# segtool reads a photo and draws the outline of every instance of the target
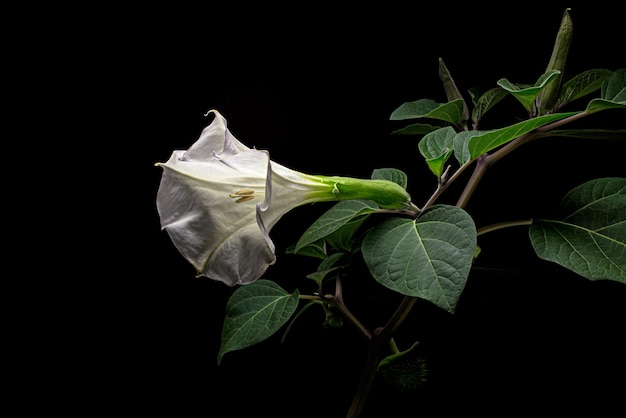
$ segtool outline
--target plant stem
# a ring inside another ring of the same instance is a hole
[[[525,220],[509,221],[505,221],[485,226],[481,228],[477,229],[477,236],[497,230],[510,227],[519,226],[531,225],[533,221],[532,219],[523,219]]]
[[[369,340],[371,340],[372,336],[370,332],[354,315],[345,305],[342,301],[337,300],[333,295],[325,295],[324,297],[317,295],[300,295],[299,298],[301,300],[312,300],[318,303],[323,303],[330,304],[341,312],[342,315],[346,318]]]
[[[487,154],[482,156],[478,157],[476,165],[474,170],[463,191],[456,204],[457,207],[462,208],[466,206],[470,198],[476,189],[480,181],[484,175],[486,171],[489,166],[487,158]]]
[[[345,317],[363,333],[368,340],[371,340],[372,336],[368,329],[361,323],[347,307],[344,302],[343,297],[343,288],[341,276],[338,271],[335,283],[335,295],[329,297],[327,294],[326,298],[334,301],[335,305]]]
[[[384,327],[376,329],[373,334],[359,384],[346,418],[358,418],[363,410],[374,382],[378,368],[379,361],[383,350],[387,347],[393,335],[410,311],[417,299],[414,297],[405,296],[393,315]]]

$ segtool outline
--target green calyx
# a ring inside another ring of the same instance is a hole
[[[377,179],[360,179],[345,177],[332,176],[330,177],[321,177],[324,183],[332,186],[333,200],[359,200],[364,199],[373,201],[382,208],[387,209],[403,210],[408,209],[415,209],[411,202],[411,198],[407,191],[400,185],[389,180]]]

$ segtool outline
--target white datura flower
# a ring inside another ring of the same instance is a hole
[[[187,151],[175,150],[166,163],[157,163],[163,170],[156,201],[162,229],[166,230],[177,250],[196,269],[197,275],[223,282],[230,286],[250,283],[261,277],[276,260],[275,247],[268,233],[284,214],[296,207],[312,202],[366,199],[376,202],[381,208],[402,210],[414,208],[406,191],[398,184],[385,180],[309,175],[292,170],[270,160],[268,152],[249,148],[236,139],[227,128],[226,120],[217,110],[212,110],[213,120],[202,132],[198,140]]]

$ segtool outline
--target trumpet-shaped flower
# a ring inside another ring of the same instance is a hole
[[[194,266],[198,275],[233,285],[250,283],[262,276],[270,265],[276,263],[275,247],[268,233],[283,215],[294,208],[312,202],[366,199],[376,202],[380,207],[399,210],[413,207],[408,194],[400,185],[386,180],[310,175],[295,171],[270,160],[268,152],[249,148],[235,138],[227,128],[226,119],[213,109],[214,119],[202,132],[198,140],[187,151],[175,150],[167,162],[155,164],[163,169],[156,202],[162,229],[166,230],[175,246],[184,258]]]

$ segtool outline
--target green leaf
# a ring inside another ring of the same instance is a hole
[[[453,142],[454,146],[454,155],[458,162],[462,165],[471,159],[467,144],[470,138],[474,136],[480,135],[486,132],[491,132],[487,131],[469,130],[471,131],[463,131],[458,133],[455,137]]]
[[[296,253],[296,245],[290,245],[286,250],[286,254],[295,254],[317,258],[324,259],[327,257],[326,242],[324,239],[320,239],[300,247]]]
[[[352,252],[354,245],[354,236],[358,230],[367,218],[366,216],[364,217],[358,217],[344,224],[338,229],[325,237],[324,239],[328,244],[330,246],[336,250],[341,251]]]
[[[424,299],[449,312],[453,312],[464,288],[472,263],[477,244],[475,224],[469,214],[458,207],[446,205],[435,205],[422,213],[416,220],[397,218],[392,218],[382,222],[370,231],[365,238],[362,247],[363,257],[373,277],[381,284],[390,289],[405,295]]]
[[[362,223],[368,215],[376,211],[379,208],[372,202],[364,200],[348,200],[339,202],[332,207],[315,221],[303,234],[296,244],[295,253],[298,253],[300,249],[310,244],[331,234],[348,223],[356,218]]]
[[[452,127],[448,126],[439,129],[424,136],[419,142],[418,147],[420,152],[426,161],[427,165],[437,178],[441,178],[445,164],[454,151],[454,139],[456,135],[456,131]]]
[[[517,138],[522,135],[553,122],[576,114],[581,112],[571,112],[567,113],[559,113],[542,116],[526,120],[510,126],[494,130],[486,131],[477,135],[469,136],[467,140],[467,149],[468,153],[462,153],[468,156],[470,160],[501,146],[512,140]],[[468,161],[463,159],[462,164]]]
[[[488,110],[492,108],[505,97],[509,94],[507,91],[499,87],[495,87],[486,91],[480,96],[476,102],[475,106],[472,111],[472,121],[474,126],[477,126],[482,118]]]
[[[344,253],[335,253],[326,258],[324,261],[322,261],[318,267],[318,271],[325,271],[333,268],[346,266],[344,264],[337,266],[338,262],[343,259],[347,255]]]
[[[590,112],[594,112],[606,109],[615,108],[626,108],[626,68],[622,68],[614,72],[608,80],[606,80],[601,89],[601,98],[592,100],[588,105],[586,110]]]
[[[586,111],[591,112],[596,112],[601,110],[617,108],[626,108],[626,100],[622,100],[621,102],[615,102],[610,100],[600,99],[594,99],[587,105]]]
[[[529,229],[529,234],[532,245],[540,258],[554,262],[590,280],[613,280],[626,284],[626,178],[602,178],[587,182],[571,190],[563,199],[562,208],[566,215],[561,221],[540,219],[534,220]]]
[[[315,281],[319,285],[326,276],[332,272],[345,266],[345,264],[337,265],[339,261],[345,258],[346,254],[344,253],[334,253],[321,262],[316,272],[307,275],[306,277]]]
[[[252,346],[270,337],[286,323],[296,310],[300,293],[296,290],[293,294],[289,294],[274,282],[267,280],[260,279],[252,283],[238,288],[231,296],[226,305],[226,314],[221,339],[221,346],[217,360],[219,364],[226,353]]]
[[[414,136],[419,135],[423,135],[433,131],[440,127],[428,124],[424,124],[416,123],[417,124],[412,124],[396,130],[392,131],[392,135]]]
[[[614,72],[611,76],[602,87],[601,92],[601,98],[606,100],[610,100],[616,102],[621,102],[626,101],[626,68],[622,68]]]
[[[404,103],[394,110],[390,116],[390,120],[401,120],[422,118],[441,106],[441,104],[431,99],[420,99],[418,100]]]
[[[610,70],[604,69],[592,69],[581,73],[569,80],[562,85],[560,95],[557,102],[557,109],[568,103],[590,94],[600,89],[605,81],[613,74]]]
[[[421,99],[411,102],[406,102],[393,111],[389,120],[400,120],[426,118],[441,120],[457,126],[461,126],[461,119],[464,103],[464,99],[457,99],[444,104],[438,103],[430,99]]]
[[[402,171],[398,169],[392,168],[383,168],[379,169],[375,169],[370,177],[373,179],[381,179],[391,181],[401,186],[406,189],[408,182],[408,178],[406,174]]]
[[[535,85],[531,86],[524,84],[515,84],[504,78],[497,81],[497,84],[505,90],[511,93],[524,107],[529,113],[534,113],[535,105],[535,99],[543,89],[562,72],[558,70],[550,70],[543,74],[537,81]]]

